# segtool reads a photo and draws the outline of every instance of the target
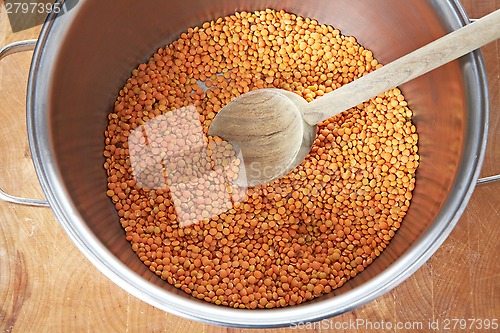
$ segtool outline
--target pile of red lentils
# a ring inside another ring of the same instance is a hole
[[[412,113],[399,89],[393,89],[320,124],[312,150],[304,162],[288,175],[271,183],[247,189],[242,193],[232,193],[238,198],[221,213],[181,228],[175,206],[182,204],[182,200],[173,198],[168,185],[147,187],[136,179],[131,160],[129,141],[134,131],[157,117],[195,107],[208,145],[221,142],[220,138],[207,137],[208,128],[218,111],[231,100],[248,91],[266,87],[275,87],[295,92],[310,101],[380,67],[372,52],[359,45],[354,37],[344,36],[335,28],[285,12],[268,9],[252,13],[241,12],[191,28],[170,44],[158,50],[147,62],[138,66],[118,94],[105,134],[105,166],[108,176],[108,195],[115,206],[127,239],[140,259],[155,274],[194,297],[216,304],[237,308],[275,308],[302,303],[340,287],[365,269],[386,247],[397,231],[410,205],[418,163],[416,127],[411,122]],[[219,199],[208,184],[198,205],[207,205]],[[163,159],[167,153],[170,141],[163,147],[159,144],[155,152]],[[237,173],[237,166],[219,159],[223,168]],[[221,155],[237,161],[224,147]],[[163,163],[163,176],[168,178],[168,166]],[[208,160],[202,164],[213,168],[216,162]],[[173,140],[180,145],[185,141]]]

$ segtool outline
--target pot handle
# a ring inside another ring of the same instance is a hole
[[[0,49],[0,60],[6,56],[20,52],[34,50],[37,40],[25,40],[23,41],[15,42],[7,45]],[[17,204],[33,206],[45,207],[49,207],[49,203],[45,200],[32,199],[28,198],[23,198],[10,195],[6,193],[0,188],[0,200]]]
[[[500,181],[500,174],[495,175],[486,177],[480,178],[477,180],[477,185],[483,185],[498,181]]]

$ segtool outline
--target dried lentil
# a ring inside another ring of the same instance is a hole
[[[175,140],[151,138],[148,146],[141,136],[131,137],[131,133],[153,119],[177,112],[184,116],[195,108],[205,134],[218,111],[233,98],[248,91],[265,87],[275,87],[294,91],[310,101],[351,81],[381,66],[370,51],[359,45],[354,37],[343,36],[340,31],[307,18],[269,9],[252,13],[240,12],[190,29],[136,68],[119,93],[105,133],[105,166],[108,176],[108,194],[115,206],[127,239],[140,259],[161,278],[199,299],[234,308],[270,308],[298,304],[340,287],[370,264],[385,248],[397,231],[409,207],[419,161],[416,129],[411,120],[412,113],[399,89],[393,89],[319,125],[317,138],[307,159],[289,175],[269,184],[248,189],[246,193],[231,193],[237,197],[234,206],[213,217],[208,206],[221,198],[210,196],[212,183],[198,189],[203,199],[194,202],[188,197],[173,198],[164,177],[154,178],[158,173],[156,160],[137,160],[149,173],[138,181],[132,166],[134,153],[129,146],[134,140],[156,157],[182,148],[182,134],[173,135]],[[190,169],[193,174],[218,165],[233,177],[238,172],[238,161],[230,148],[218,138],[203,137],[210,150],[205,154],[184,155],[175,166]],[[199,223],[181,229],[176,207],[183,204],[199,207],[206,218]],[[171,165],[167,177],[179,177]],[[145,151],[137,156],[148,156]],[[172,132],[176,129],[162,128]]]

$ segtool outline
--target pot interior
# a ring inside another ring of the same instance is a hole
[[[81,0],[77,7],[54,22],[51,29],[46,32],[46,46],[54,56],[49,70],[50,60],[42,57],[41,63],[50,74],[50,82],[37,82],[38,95],[46,94],[47,106],[39,105],[36,118],[48,128],[46,142],[52,159],[50,166],[58,175],[58,184],[70,200],[71,208],[62,208],[58,215],[81,220],[92,234],[119,260],[140,276],[167,291],[198,302],[154,275],[137,257],[126,240],[113,205],[106,195],[107,185],[106,175],[103,165],[104,131],[107,124],[107,115],[112,109],[116,96],[133,68],[150,57],[158,48],[177,38],[180,33],[205,21],[243,10],[250,11],[268,8],[281,9],[337,27],[345,35],[355,36],[360,44],[373,51],[375,57],[382,63],[387,63],[443,35],[453,27],[458,28],[460,20],[453,3],[416,0],[401,1],[397,0],[378,1],[320,0],[303,1],[295,0],[273,1],[269,0],[205,1],[198,0],[141,2],[129,0],[121,0],[119,6],[109,1]],[[448,225],[443,220],[443,213],[453,200],[459,200],[464,193],[456,193],[456,182],[475,159],[469,152],[470,137],[476,135],[477,120],[471,111],[471,74],[463,71],[472,60],[464,59],[444,66],[400,87],[414,113],[413,120],[419,135],[419,154],[421,158],[411,206],[397,235],[379,258],[363,272],[339,289],[314,301],[319,302],[345,293],[375,278],[431,233],[441,233]],[[57,192],[52,198],[60,203]],[[455,192],[457,199],[449,199]],[[35,107],[40,103],[37,96]],[[308,306],[309,301],[299,307]]]

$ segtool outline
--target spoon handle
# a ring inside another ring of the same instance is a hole
[[[303,110],[306,122],[313,125],[336,115],[371,98],[413,79],[464,55],[488,43],[500,38],[500,9],[472,23],[450,33],[388,64],[309,103]]]

